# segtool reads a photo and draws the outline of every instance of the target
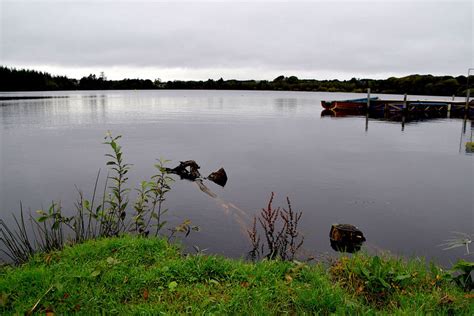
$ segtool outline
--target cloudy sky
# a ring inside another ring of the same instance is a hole
[[[253,1],[249,2],[231,1],[114,1],[108,0],[78,1],[0,0],[0,65],[36,69],[78,78],[89,74],[104,71],[109,79],[120,79],[126,77],[159,78],[163,80],[220,78],[229,79],[272,79],[281,74],[317,79],[363,77],[381,78],[418,73],[464,75],[474,64],[474,9],[473,0],[327,1]]]

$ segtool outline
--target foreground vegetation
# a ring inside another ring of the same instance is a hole
[[[373,93],[401,94],[405,93],[419,95],[466,96],[468,79],[465,75],[455,76],[412,75],[398,78],[392,77],[385,79],[367,79],[353,78],[349,80],[330,80],[300,79],[294,76],[280,76],[272,80],[226,80],[222,79],[201,81],[172,81],[162,82],[158,79],[153,81],[140,79],[108,80],[104,75],[98,76],[91,74],[78,80],[61,76],[53,76],[47,73],[31,70],[17,69],[0,66],[0,91],[24,91],[47,90],[101,90],[124,89],[206,89],[229,90],[272,90],[305,91],[352,92],[366,92],[369,86]],[[472,90],[473,79],[471,75],[470,85]]]
[[[184,256],[176,246],[170,245],[165,239],[125,236],[88,241],[80,245],[66,246],[63,250],[35,255],[29,262],[18,267],[4,267],[0,269],[0,314],[44,312],[62,313],[79,312],[84,314],[111,313],[224,313],[250,314],[254,315],[288,313],[404,313],[408,314],[425,313],[453,313],[469,315],[474,314],[474,307],[472,299],[449,281],[441,270],[433,266],[429,270],[422,261],[412,260],[407,263],[397,259],[383,259],[360,254],[350,258],[344,256],[331,263],[311,265],[302,263],[274,260],[268,260],[252,263],[199,254]]]

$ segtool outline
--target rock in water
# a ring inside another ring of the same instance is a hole
[[[228,179],[225,170],[222,168],[220,168],[220,169],[210,174],[207,178],[217,184],[223,187],[224,187]]]
[[[331,246],[334,250],[341,252],[346,252],[353,253],[359,251],[362,245],[366,240],[362,232],[358,228],[353,225],[349,224],[333,224],[331,227],[330,234],[329,234]]]

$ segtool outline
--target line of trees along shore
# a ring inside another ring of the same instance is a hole
[[[216,80],[210,79],[206,81],[182,81],[178,80],[163,82],[158,79],[153,81],[148,79],[136,79],[108,80],[103,76],[90,75],[79,80],[69,78],[65,76],[54,76],[49,73],[23,69],[18,69],[0,66],[0,91],[38,91],[61,90],[108,90],[131,89],[204,89],[227,90],[269,90],[302,91],[351,92],[366,92],[367,88],[371,88],[372,93],[400,94],[404,93],[422,95],[465,96],[467,88],[467,77],[463,75],[457,76],[444,76],[422,75],[416,74],[398,78],[392,77],[385,79],[363,79],[353,78],[349,80],[330,80],[300,79],[295,76],[286,77],[282,75],[272,80]]]

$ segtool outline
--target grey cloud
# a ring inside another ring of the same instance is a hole
[[[67,4],[55,2],[3,2],[2,14],[1,63],[6,65],[25,64],[48,64],[71,67],[122,66],[168,68],[178,67],[196,69],[256,67],[267,69],[288,69],[298,71],[323,71],[366,73],[462,73],[473,64],[472,2],[335,2],[272,3],[109,3],[76,2]]]

